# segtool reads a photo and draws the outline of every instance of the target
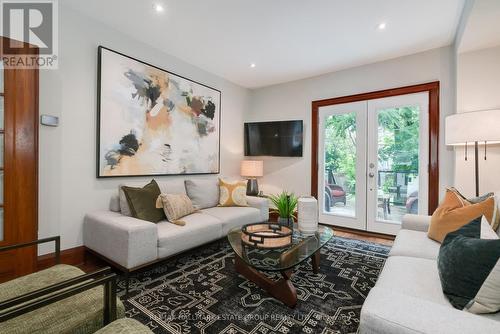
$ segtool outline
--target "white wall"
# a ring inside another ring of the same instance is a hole
[[[107,208],[111,194],[116,191],[119,184],[128,180],[123,178],[109,179],[96,179],[96,117],[97,47],[103,45],[216,88],[222,91],[221,171],[223,175],[239,175],[239,163],[242,158],[243,140],[242,126],[245,109],[248,104],[249,91],[225,80],[130,38],[82,15],[64,6],[60,6],[60,35],[59,70],[40,71],[40,113],[60,116],[60,126],[55,128],[40,126],[39,173],[39,237],[61,235],[63,249],[75,247],[82,244],[82,224],[85,213],[94,210]],[[51,247],[42,247],[41,254],[51,251]]]
[[[495,109],[500,109],[500,46],[496,47],[463,53],[458,55],[457,85],[457,106],[458,112],[462,112]],[[481,150],[479,156],[480,184],[480,193],[500,190],[500,179],[499,175],[500,157],[500,145],[493,145],[487,147],[487,161],[483,159],[483,151]],[[469,157],[468,161],[464,161],[464,148],[456,148],[456,163],[455,170],[456,178],[455,183],[457,188],[461,190],[468,195],[472,197],[475,193],[474,168],[474,157],[473,146],[469,146]],[[500,124],[498,126],[500,132]]]
[[[309,194],[311,181],[311,101],[315,100],[349,95],[440,80],[441,85],[440,98],[440,132],[443,133],[445,116],[454,112],[455,106],[455,83],[454,48],[450,46],[413,55],[341,71],[303,80],[263,88],[252,91],[250,108],[245,121],[256,121],[292,119],[304,119],[305,130],[304,154],[302,158],[282,158],[270,157],[264,158],[264,177],[260,183],[262,189],[266,192],[275,192],[285,188],[298,194]],[[439,147],[440,161],[440,188],[442,192],[445,186],[453,184],[453,171],[454,155],[452,150],[444,145],[444,136],[441,134]]]

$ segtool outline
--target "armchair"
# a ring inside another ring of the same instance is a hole
[[[53,237],[16,245],[1,247],[0,252],[54,241],[56,250],[56,265],[47,269],[0,284],[0,333],[19,333],[34,332],[43,328],[45,332],[56,333],[60,332],[83,333],[93,333],[116,319],[124,316],[124,308],[122,304],[116,297],[116,276],[109,267],[87,274],[76,267],[60,264],[60,236]]]

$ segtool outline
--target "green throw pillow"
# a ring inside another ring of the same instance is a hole
[[[122,189],[129,205],[132,216],[136,218],[156,223],[162,220],[167,219],[162,208],[156,208],[156,201],[161,192],[159,187],[155,180],[153,180],[142,188],[128,187],[130,186],[123,186]]]
[[[492,313],[500,311],[500,239],[480,239],[481,223],[482,217],[479,217],[457,230],[447,234],[440,248],[438,259],[438,266],[441,283],[444,293],[455,308],[473,313]]]

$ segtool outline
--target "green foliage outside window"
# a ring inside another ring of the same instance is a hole
[[[379,127],[378,132],[378,150],[379,166],[387,166],[384,169],[396,172],[418,172],[419,154],[419,110],[418,106],[386,109],[378,112]],[[334,115],[327,118],[325,126],[325,169],[331,171],[337,176],[341,175],[346,178],[344,186],[349,195],[355,193],[356,140],[356,114],[350,114]],[[390,177],[385,177],[385,184],[381,186],[384,192],[388,192],[390,187],[394,185],[394,179]]]

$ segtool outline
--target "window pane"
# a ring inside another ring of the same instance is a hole
[[[3,168],[4,166],[4,134],[0,134],[0,168]]]
[[[2,96],[0,96],[0,129],[4,129],[4,97]]]
[[[324,158],[325,163],[324,178],[325,182],[324,189],[325,195],[324,212],[334,214],[345,216],[355,217],[356,199],[356,113],[347,113],[345,114],[329,116],[326,120],[325,127]]]
[[[4,77],[3,62],[0,61],[0,93],[3,93],[4,91]]]
[[[377,194],[378,202],[377,219],[401,223],[403,215],[407,213],[418,214],[419,170],[419,126],[420,108],[416,106],[403,107],[386,109],[378,111],[378,163]]]
[[[3,225],[4,219],[4,212],[3,208],[0,208],[0,241],[3,241],[4,231],[4,223]]]
[[[0,204],[3,204],[4,202],[4,171],[0,171]]]

